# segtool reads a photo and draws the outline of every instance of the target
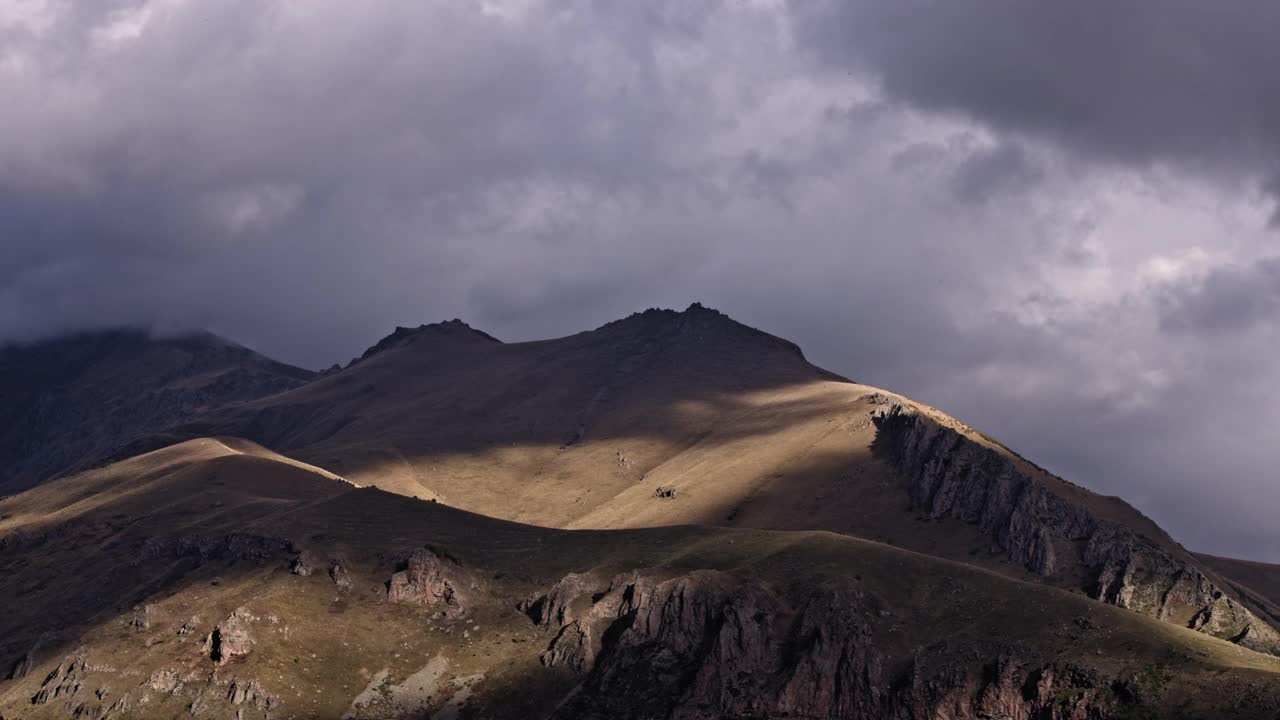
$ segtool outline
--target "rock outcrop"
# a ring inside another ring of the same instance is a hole
[[[328,573],[330,578],[338,588],[340,590],[346,591],[351,589],[353,585],[350,575],[345,566],[339,561],[335,559],[330,561]]]
[[[1262,652],[1280,654],[1280,634],[1217,584],[1196,565],[1128,527],[1097,516],[1082,504],[1073,503],[1021,469],[1014,460],[899,403],[885,402],[871,412],[878,433],[872,449],[899,470],[907,482],[912,508],[934,519],[952,517],[976,525],[1011,560],[1048,579],[1078,567],[1086,579],[1083,589],[1098,600],[1207,632]]]
[[[225,620],[214,628],[206,638],[203,650],[215,664],[222,665],[237,656],[249,654],[255,642],[251,629],[251,623],[258,618],[242,607],[232,612]]]
[[[143,686],[160,693],[169,694],[175,693],[182,686],[182,682],[177,672],[171,669],[163,669],[153,672],[143,684]]]
[[[51,639],[52,634],[47,632],[41,634],[22,656],[17,659],[11,666],[6,679],[15,680],[26,677],[34,668],[37,662],[37,657],[45,643]]]
[[[142,604],[134,607],[132,616],[129,622],[129,626],[138,632],[146,630],[151,627],[154,613],[154,607],[150,604]]]
[[[273,695],[266,691],[258,680],[252,678],[247,680],[232,679],[228,685],[227,700],[234,705],[249,705],[262,710],[271,710],[276,703],[276,699]]]
[[[144,539],[134,561],[139,564],[155,558],[176,557],[191,558],[202,564],[211,560],[241,560],[263,565],[284,557],[293,545],[286,539],[241,532],[234,532],[223,535],[198,534],[182,536],[155,536]]]
[[[304,577],[310,576],[320,564],[321,560],[312,553],[304,550],[299,552],[295,558],[291,561],[290,570],[292,574]]]
[[[454,558],[445,553],[440,553],[430,548],[419,548],[413,552],[403,564],[403,568],[394,574],[387,583],[387,596],[390,601],[432,606],[439,604],[443,606],[440,612],[447,617],[460,617],[466,613],[471,601],[471,595],[479,586],[478,580]]]
[[[66,699],[77,694],[84,684],[83,677],[85,669],[85,661],[83,657],[75,656],[68,658],[57,666],[45,679],[36,695],[31,698],[32,705],[43,705],[60,698]]]
[[[642,571],[617,575],[601,590],[579,575],[567,576],[541,596],[523,604],[528,615],[552,635],[542,663],[581,675],[580,684],[552,715],[558,718],[662,717],[695,720],[731,717],[770,718],[984,718],[1081,720],[1114,717],[1138,710],[1138,699],[1120,699],[1113,690],[1114,682],[1087,668],[1057,662],[1029,661],[1007,652],[987,661],[955,661],[955,653],[916,653],[897,674],[889,670],[895,663],[875,636],[880,615],[874,599],[858,589],[834,586],[819,588],[792,604],[758,584],[718,571],[701,570],[668,578]]]

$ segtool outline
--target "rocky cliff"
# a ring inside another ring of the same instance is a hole
[[[903,661],[894,658],[876,636],[887,615],[875,609],[877,601],[860,591],[835,585],[817,588],[794,602],[778,597],[762,584],[717,571],[700,570],[670,577],[649,570],[618,574],[599,592],[588,577],[572,574],[523,606],[533,620],[546,628],[551,639],[541,658],[545,666],[566,668],[581,680],[551,717],[564,718],[665,717],[693,720],[721,718],[940,718],[1073,719],[1143,717],[1143,678],[1107,678],[1092,669],[1004,652],[983,663],[958,661],[946,652],[915,652]]]
[[[1081,588],[1096,599],[1205,632],[1255,650],[1280,655],[1280,632],[1256,616],[1187,555],[1176,551],[1121,524],[1103,518],[1080,502],[1073,502],[1021,468],[1012,457],[984,445],[904,404],[885,402],[872,411],[877,431],[874,452],[895,466],[906,479],[913,509],[932,518],[953,517],[975,525],[1011,560],[1046,578],[1070,577],[1084,580]]]

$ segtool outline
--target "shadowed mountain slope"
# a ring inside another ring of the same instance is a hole
[[[142,436],[155,433],[227,403],[256,398],[303,385],[314,373],[267,359],[247,349],[207,333],[157,339],[140,330],[113,330],[76,335],[29,345],[0,347],[0,495],[16,492],[58,474],[82,468]]]
[[[340,478],[234,437],[195,440],[49,483],[0,502],[0,604],[0,661],[12,677],[0,682],[0,716],[27,718],[304,718],[602,718],[606,717],[905,718],[941,717],[1150,718],[1233,717],[1271,720],[1280,701],[1280,659],[1047,586],[841,534],[700,527],[565,531],[516,524],[345,482]]]

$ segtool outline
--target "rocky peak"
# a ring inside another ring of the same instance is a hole
[[[700,346],[729,351],[758,350],[779,350],[803,361],[804,357],[799,345],[736,321],[724,313],[695,302],[683,311],[658,308],[652,308],[606,324],[593,332],[630,339],[664,344],[680,342],[696,343]]]
[[[421,325],[415,328],[399,326],[389,335],[383,338],[369,348],[358,358],[352,361],[349,366],[354,365],[378,354],[425,340],[483,344],[501,342],[489,334],[474,328],[457,318],[446,321]]]

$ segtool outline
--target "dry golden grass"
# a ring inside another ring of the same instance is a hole
[[[1082,663],[1116,674],[1157,671],[1170,680],[1169,701],[1204,710],[1253,697],[1246,709],[1280,701],[1280,661],[1192,631],[1091,601],[1080,595],[877,542],[835,533],[685,526],[620,530],[554,530],[504,521],[371,488],[363,488],[234,438],[194,440],[46,486],[0,502],[0,537],[64,529],[19,552],[0,550],[0,603],[8,610],[0,622],[0,659],[6,660],[48,632],[37,668],[25,679],[0,685],[0,714],[18,717],[66,717],[63,706],[29,704],[41,681],[65,655],[77,650],[93,664],[86,693],[102,688],[109,698],[150,696],[148,705],[134,704],[133,717],[173,717],[205,692],[215,718],[235,714],[222,700],[229,678],[256,679],[279,700],[273,717],[338,717],[381,671],[385,688],[403,684],[437,658],[448,660],[430,708],[465,691],[491,717],[530,717],[546,711],[573,681],[538,665],[537,655],[548,639],[514,608],[516,602],[571,571],[607,574],[627,568],[658,568],[673,573],[709,567],[761,582],[783,597],[829,583],[857,586],[887,612],[871,641],[901,663],[916,649],[969,662],[1008,647],[1040,660]],[[435,618],[429,609],[388,604],[382,585],[394,568],[390,559],[427,544],[445,549],[486,580],[483,594],[465,621]],[[284,556],[265,561],[214,559],[200,564],[168,556],[138,560],[136,539],[178,535],[218,536],[234,532],[288,539],[321,557],[339,559],[353,574],[353,590],[340,593],[322,572],[306,578],[289,574]],[[200,637],[238,606],[254,614],[258,642],[251,653],[217,669],[199,650]],[[188,677],[186,689],[173,696],[139,688],[158,669]],[[153,604],[151,627],[140,633],[127,625],[136,602]],[[192,635],[176,632],[198,615]],[[1086,617],[1091,629],[1081,632],[1074,620]],[[396,696],[411,704],[412,692]]]

